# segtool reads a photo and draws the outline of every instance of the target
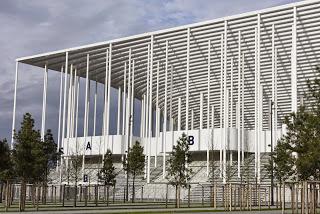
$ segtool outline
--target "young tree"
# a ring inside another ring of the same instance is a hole
[[[116,182],[115,176],[116,178],[115,168],[113,164],[112,156],[112,152],[108,149],[104,157],[102,170],[101,168],[98,174],[98,178],[101,182],[105,183],[104,184],[107,188],[107,207],[109,204],[109,190],[110,186],[114,186]]]
[[[291,146],[286,143],[288,142],[283,141],[279,141],[274,151],[271,155],[271,159],[269,159],[269,162],[267,166],[266,166],[270,176],[271,175],[273,169],[274,176],[280,183],[280,184],[291,177],[294,173],[294,158],[292,155],[292,150]],[[272,160],[274,164],[272,165]]]
[[[176,187],[176,205],[179,209],[180,207],[180,195],[181,187],[187,187],[188,183],[190,179],[190,175],[192,172],[192,170],[186,166],[192,162],[190,153],[189,152],[189,146],[187,138],[188,138],[186,134],[184,132],[177,142],[177,146],[173,146],[173,151],[170,157],[167,161],[168,168],[168,172],[167,179],[168,179],[170,184]]]
[[[304,104],[299,107],[297,112],[294,112],[285,117],[284,121],[287,130],[286,135],[279,140],[273,155],[274,159],[274,166],[269,166],[269,170],[274,169],[278,178],[284,180],[290,177],[300,180],[320,180],[320,122],[320,79],[307,80],[308,90],[304,97]],[[320,69],[317,67],[316,72],[320,75]]]
[[[46,164],[43,166],[45,166],[43,170],[43,192],[42,196],[43,203],[46,203],[46,188],[49,181],[48,180],[48,176],[50,173],[50,171],[56,167],[57,161],[60,157],[61,156],[61,152],[57,152],[57,145],[54,140],[52,133],[50,129],[48,129],[44,137],[44,141],[42,142],[43,146],[44,156],[45,154]]]
[[[69,165],[67,169],[67,179],[68,184],[69,185],[70,179],[74,182],[74,187],[75,191],[74,198],[74,207],[76,207],[77,188],[78,182],[79,182],[81,177],[80,176],[79,174],[81,170],[82,166],[82,156],[78,154],[72,154],[74,155],[70,156]],[[69,187],[68,185],[68,191],[67,194],[69,198]]]
[[[6,183],[6,188],[5,193],[6,197],[6,202],[5,207],[6,211],[7,211],[10,204],[9,201],[9,193],[10,178],[11,180],[14,176],[12,160],[11,152],[10,151],[9,146],[6,139],[2,139],[4,140],[0,140],[0,181],[2,186],[1,189],[3,189],[3,184]],[[2,201],[2,194],[4,193],[1,193],[0,200],[0,204]]]
[[[40,134],[39,130],[34,130],[34,120],[30,114],[26,113],[23,118],[21,125],[21,129],[17,132],[14,133],[15,145],[14,144],[13,157],[14,168],[18,178],[21,182],[20,205],[20,211],[23,211],[25,208],[25,203],[26,183],[29,182],[33,183],[38,182],[43,179],[43,173],[46,163],[46,159],[45,154],[43,148],[43,144],[41,141]]]
[[[145,162],[145,157],[143,153],[143,148],[137,140],[136,143],[130,148],[127,156],[127,160],[124,161],[124,170],[128,172],[127,173],[132,175],[132,202],[134,202],[135,196],[135,180],[137,175],[141,175],[143,173]]]

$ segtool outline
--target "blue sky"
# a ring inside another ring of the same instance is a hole
[[[294,0],[178,0],[93,0],[66,0],[62,1],[44,0],[0,0],[0,7],[0,115],[0,138],[10,138],[12,119],[13,96],[15,65],[15,59],[19,57],[81,45],[162,29],[211,19],[294,2]],[[42,101],[42,91],[43,73],[37,68],[25,65],[21,65],[19,69],[19,80],[17,110],[17,127],[19,126],[22,116],[25,112],[30,112],[36,120],[37,128],[40,128]],[[47,119],[47,128],[52,128],[55,136],[58,122],[59,88],[59,75],[55,72],[49,72]],[[111,108],[116,110],[116,96],[113,92],[112,104]],[[111,131],[115,130],[114,123],[111,123]]]

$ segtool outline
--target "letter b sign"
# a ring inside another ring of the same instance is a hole
[[[194,136],[188,136],[188,144],[190,145],[194,145]]]

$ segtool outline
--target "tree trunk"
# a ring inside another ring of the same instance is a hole
[[[75,183],[74,190],[75,188],[74,192],[75,190],[74,195],[74,202],[73,206],[76,207],[77,205],[77,183]]]
[[[134,203],[135,195],[135,176],[136,176],[134,172],[133,175],[133,179],[132,183],[133,181],[132,186],[132,203]]]
[[[38,211],[39,210],[39,206],[40,192],[40,186],[36,185],[36,210]]]
[[[7,213],[10,203],[10,185],[9,180],[7,180],[6,185],[6,190],[5,205],[5,210]]]
[[[109,183],[107,186],[107,206],[109,206]]]
[[[178,186],[177,199],[177,208],[180,208],[180,191],[181,189],[179,184]]]
[[[25,188],[26,184],[24,180],[22,180],[20,188],[20,192],[19,203],[19,210],[20,212],[24,211],[25,205],[24,207],[25,201]]]

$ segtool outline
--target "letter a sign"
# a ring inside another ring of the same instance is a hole
[[[92,150],[92,148],[90,142],[88,142],[86,146],[86,150],[89,150],[87,149]]]

